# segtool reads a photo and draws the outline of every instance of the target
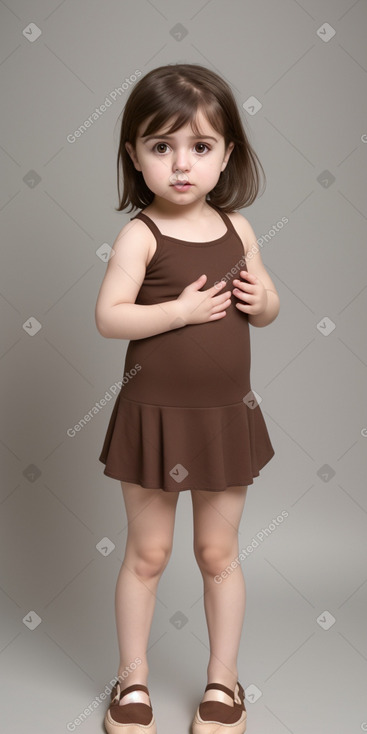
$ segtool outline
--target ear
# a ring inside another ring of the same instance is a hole
[[[225,156],[221,167],[221,171],[222,171],[226,168],[229,158],[234,147],[234,143],[232,142],[230,142],[227,148]]]
[[[138,161],[134,148],[130,142],[125,142],[125,147],[133,162],[134,166],[136,170],[141,171],[141,167]]]

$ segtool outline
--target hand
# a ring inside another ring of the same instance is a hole
[[[241,271],[240,276],[246,279],[246,283],[237,279],[233,280],[234,289],[232,292],[234,296],[239,299],[239,302],[235,304],[237,309],[250,315],[257,315],[265,311],[267,304],[267,294],[264,285],[258,277],[246,271]]]
[[[203,274],[195,281],[187,286],[178,297],[177,301],[180,308],[180,317],[184,321],[185,325],[202,323],[210,321],[218,320],[226,316],[225,310],[231,303],[231,291],[227,291],[218,295],[218,291],[223,288],[226,282],[222,281],[205,291],[200,291],[207,279],[207,275]]]

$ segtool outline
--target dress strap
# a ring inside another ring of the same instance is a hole
[[[153,234],[156,238],[157,239],[162,237],[162,235],[156,224],[155,224],[151,218],[142,212],[140,212],[134,217],[129,219],[131,221],[137,218],[141,219],[145,222],[152,232]]]
[[[137,218],[141,219],[145,222],[152,232],[157,239],[164,237],[157,226],[150,217],[142,212],[139,212],[136,216],[130,219],[130,221]],[[228,229],[238,237],[238,234],[231,221],[227,214],[218,207],[209,202],[208,203],[213,209],[218,212],[225,224]]]
[[[213,204],[209,202],[208,202],[210,206],[218,212],[228,229],[238,237],[238,234],[231,221],[227,214],[218,207]]]

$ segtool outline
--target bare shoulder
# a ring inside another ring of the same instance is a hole
[[[251,247],[256,241],[256,236],[250,223],[240,212],[235,211],[227,214],[237,233],[242,241],[244,248],[244,253],[246,257]]]
[[[151,231],[142,220],[135,219],[129,221],[125,224],[117,235],[112,248],[117,259],[115,261],[115,265],[121,258],[125,259],[129,251],[136,257],[140,258],[144,258],[145,265],[147,266],[152,245],[155,239]]]

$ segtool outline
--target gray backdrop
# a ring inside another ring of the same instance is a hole
[[[239,677],[247,692],[248,734],[332,734],[367,731],[366,540],[366,343],[363,319],[367,301],[366,274],[366,2],[349,0],[249,0],[163,1],[9,0],[0,4],[1,34],[0,71],[2,112],[0,219],[2,234],[1,303],[3,322],[0,365],[2,389],[1,456],[4,474],[1,491],[1,712],[6,732],[102,732],[107,699],[97,700],[118,670],[118,652],[114,613],[114,586],[123,557],[127,528],[120,483],[105,476],[98,458],[123,369],[127,342],[101,338],[94,323],[94,306],[106,266],[105,251],[132,214],[117,213],[116,158],[120,115],[137,69],[143,74],[160,65],[177,61],[203,64],[221,74],[232,86],[251,140],[267,173],[267,191],[248,209],[242,210],[258,236],[263,260],[280,294],[279,318],[265,329],[252,328],[252,388],[258,393],[276,455],[249,488],[240,530],[240,549],[252,548],[242,563],[247,587],[247,604],[239,660]],[[186,732],[205,687],[209,645],[203,605],[202,579],[193,555],[191,494],[183,491],[177,507],[174,550],[160,583],[149,645],[149,685],[159,733]],[[79,431],[74,428],[98,402],[99,408]]]

